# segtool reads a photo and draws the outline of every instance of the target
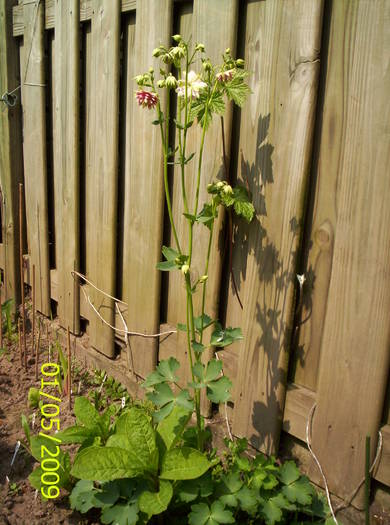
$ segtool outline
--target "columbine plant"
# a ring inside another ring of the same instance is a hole
[[[240,328],[222,328],[219,322],[210,318],[205,312],[207,282],[214,227],[220,206],[232,210],[248,222],[253,219],[254,209],[245,186],[232,187],[226,180],[213,181],[206,186],[210,199],[200,207],[199,199],[202,180],[202,162],[207,131],[213,115],[223,116],[228,100],[242,106],[250,90],[245,81],[248,74],[244,69],[244,61],[233,59],[230,49],[226,49],[220,65],[214,65],[205,56],[204,44],[196,44],[193,50],[179,34],[172,37],[177,45],[168,49],[164,45],[153,50],[153,56],[160,59],[160,79],[156,81],[154,68],[135,78],[139,88],[135,95],[140,106],[156,112],[156,119],[152,122],[160,128],[162,145],[166,202],[175,246],[161,249],[165,260],[156,266],[163,271],[181,271],[184,280],[186,295],[186,324],[179,324],[178,328],[187,332],[188,355],[192,381],[176,396],[168,383],[177,385],[178,379],[176,374],[179,364],[175,358],[160,362],[156,371],[149,375],[144,384],[149,390],[148,396],[159,408],[155,415],[156,421],[161,421],[170,414],[175,405],[191,410],[195,409],[197,422],[197,447],[202,451],[204,434],[200,408],[200,391],[204,389],[209,400],[214,403],[226,402],[230,397],[231,380],[222,375],[222,361],[210,359],[206,365],[202,363],[202,354],[208,347],[224,347],[243,337]],[[179,240],[173,214],[168,182],[168,167],[171,164],[180,166],[181,188],[185,220],[188,224],[188,245],[184,248]],[[197,280],[192,269],[194,228],[200,226],[209,229],[209,241],[205,258],[203,275]],[[197,123],[202,128],[198,153],[187,154],[188,130]],[[170,93],[173,89],[177,95],[177,113],[174,121],[176,147],[174,151],[169,147],[171,126],[170,117]],[[186,184],[186,171],[191,161],[197,164],[194,202],[189,202]],[[202,286],[201,310],[197,317],[194,312],[193,293]],[[213,324],[214,329],[209,342],[204,342],[204,331]],[[167,91],[163,109],[161,93]]]

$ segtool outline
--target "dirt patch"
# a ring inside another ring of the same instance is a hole
[[[28,391],[31,386],[40,387],[40,371],[39,381],[35,381],[35,359],[32,355],[32,339],[30,333],[27,338],[27,347],[28,363],[27,372],[20,362],[19,351],[17,342],[10,343],[5,339],[4,346],[7,346],[7,353],[1,357],[0,364],[0,512],[0,524],[14,525],[89,524],[94,522],[77,513],[72,512],[69,508],[68,498],[64,491],[58,499],[44,503],[40,496],[30,484],[27,479],[37,462],[21,447],[11,468],[11,463],[17,441],[23,439],[24,435],[21,425],[21,414],[25,414],[31,423],[31,417],[35,411],[36,417],[35,427],[32,432],[36,431],[40,423],[40,416],[39,409],[33,410],[28,407]],[[63,399],[60,406],[60,415],[61,429],[74,423],[75,418],[68,406],[67,400]],[[41,339],[39,364],[48,360],[49,338],[45,333]],[[81,384],[80,394],[85,393]]]

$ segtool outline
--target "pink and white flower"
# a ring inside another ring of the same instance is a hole
[[[135,95],[138,103],[141,107],[146,107],[149,109],[151,109],[155,107],[158,101],[158,97],[156,93],[150,92],[143,90],[138,90]]]
[[[195,99],[199,98],[200,94],[199,92],[203,89],[207,88],[207,84],[200,79],[200,76],[193,71],[189,71],[187,78],[187,96]],[[185,85],[185,71],[182,79],[178,81],[178,86],[176,92],[179,97],[185,97],[186,88]]]

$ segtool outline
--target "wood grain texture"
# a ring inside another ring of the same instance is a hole
[[[151,122],[155,117],[154,113],[139,107],[133,96],[131,136],[125,156],[131,155],[130,163],[126,171],[125,194],[125,227],[123,277],[123,300],[128,303],[127,322],[130,330],[146,333],[156,333],[159,327],[160,315],[160,273],[155,267],[160,258],[162,240],[163,210],[164,201],[162,151],[160,132],[157,126],[152,126]],[[134,57],[132,68],[134,75],[147,72],[150,66],[154,66],[158,75],[157,61],[152,57],[153,49],[161,44],[169,45],[172,26],[172,0],[142,0],[137,2],[137,10]],[[131,342],[133,351],[135,372],[143,377],[152,370],[157,361],[157,339],[132,338]],[[131,94],[137,87],[132,81],[127,89]]]
[[[90,39],[89,61],[87,77],[87,148],[86,171],[86,272],[88,277],[98,288],[111,295],[115,295],[116,234],[117,212],[118,153],[119,72],[120,7],[118,3],[107,0],[94,0],[93,6]],[[96,314],[90,318],[88,330],[91,346],[111,357],[114,353],[114,332]],[[103,318],[112,325],[114,318],[114,306],[112,301],[90,287],[88,293],[93,304]]]
[[[27,227],[28,247],[31,258],[31,265],[35,265],[36,271],[36,309],[45,315],[50,316],[50,285],[48,243],[48,220],[46,146],[46,89],[45,66],[44,33],[44,11],[43,4],[35,4],[24,2],[23,9],[25,30],[23,45],[21,49],[21,60],[23,123],[23,150],[25,182],[24,186]]]
[[[235,238],[235,251],[234,268],[244,307],[242,314],[231,291],[228,301],[227,324],[243,327],[244,341],[241,345],[235,394],[235,406],[233,431],[236,435],[248,437],[253,445],[269,453],[277,449],[284,408],[288,352],[294,298],[296,255],[300,234],[299,223],[301,219],[310,158],[319,63],[318,54],[321,33],[322,3],[309,1],[290,2],[252,2],[247,4],[246,19],[245,52],[248,70],[253,72],[250,81],[253,94],[241,112],[239,178],[248,184],[254,196],[257,219],[246,229],[240,224],[241,231]]]
[[[54,151],[55,181],[54,187],[55,199],[55,217],[56,265],[60,279],[58,290],[58,314],[61,325],[65,328],[69,327],[73,333],[79,333],[79,289],[72,275],[72,271],[79,268],[79,80],[80,76],[79,67],[79,0],[55,0],[55,7],[54,88],[53,92],[54,112],[54,131],[53,135]]]
[[[13,10],[13,36],[22,36],[24,31],[23,10],[23,5],[20,4],[15,6]],[[51,29],[55,27],[55,5],[58,0],[45,0],[45,29]],[[93,0],[80,0],[79,15],[81,22],[91,20],[93,8]],[[136,7],[136,0],[121,0],[120,4],[120,8],[122,12],[134,11]]]
[[[317,393],[317,409],[313,426],[313,445],[327,474],[330,489],[342,497],[347,496],[364,475],[365,436],[370,435],[374,455],[382,413],[389,368],[390,257],[390,187],[388,179],[390,164],[390,107],[388,103],[390,88],[390,70],[388,66],[390,43],[390,4],[385,1],[371,2],[364,0],[356,1],[333,2],[324,109],[324,124],[321,130],[320,173],[326,177],[329,171],[329,159],[337,158],[337,184],[334,205],[329,209],[332,221],[332,208],[336,208],[336,216],[332,267],[321,346],[320,368]],[[363,505],[361,494],[354,501],[355,506]]]
[[[18,208],[18,184],[22,182],[23,168],[20,91],[16,91],[16,105],[12,108],[3,107],[5,103],[1,102],[0,119],[0,142],[1,146],[0,155],[1,216],[3,260],[1,267],[4,271],[4,277],[2,295],[2,300],[13,298],[15,307],[20,303],[19,255]],[[0,0],[0,87],[1,97],[6,91],[10,92],[20,84],[19,65],[19,46],[12,35],[12,8],[16,1]]]
[[[192,20],[189,19],[189,14],[183,11],[180,32],[186,38],[192,36],[193,43],[200,42],[205,45],[206,53],[213,63],[220,64],[222,52],[229,46],[234,56],[236,47],[238,4],[237,0],[207,2],[203,0],[194,0]],[[221,125],[219,116],[215,116],[207,131],[203,156],[198,212],[202,209],[205,202],[209,202],[210,197],[207,191],[207,185],[218,178],[226,180],[223,165]],[[221,267],[221,229],[224,215],[221,208],[214,229],[214,233],[208,274],[205,312],[214,319],[218,319],[218,314]],[[169,324],[186,323],[186,296],[183,275],[179,272],[170,272],[168,291],[167,320]],[[194,209],[201,130],[200,126],[193,126],[188,133],[186,155],[196,152],[192,161],[187,165],[185,179],[187,197],[190,213],[194,213]],[[180,169],[175,169],[173,180],[173,213],[179,239],[184,253],[188,253],[188,222],[183,218],[184,207],[182,199],[182,193]],[[205,273],[205,262],[209,238],[209,230],[203,225],[195,224],[193,236],[193,254],[191,268],[193,282]],[[188,366],[186,333],[180,333],[178,337],[176,356],[185,368],[184,379],[190,379],[190,371]],[[232,107],[229,103],[224,117],[226,149],[230,150],[232,123]],[[202,286],[199,285],[197,293],[193,295],[195,317],[201,315]],[[206,360],[212,356],[213,350],[206,350],[202,356]],[[200,73],[201,65],[200,60],[191,68]],[[208,405],[204,401],[203,409],[206,413]],[[205,339],[210,338],[208,329]],[[172,237],[170,246],[174,246],[174,241]]]

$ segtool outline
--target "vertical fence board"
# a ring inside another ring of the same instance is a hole
[[[235,297],[230,293],[227,316],[229,323],[243,326],[244,338],[239,355],[238,380],[236,385],[233,430],[236,435],[246,435],[254,445],[269,453],[277,448],[283,415],[290,332],[292,317],[296,256],[300,233],[299,223],[303,213],[303,201],[308,172],[319,66],[318,52],[321,32],[322,2],[305,1],[251,2],[247,4],[245,37],[247,68],[253,72],[250,81],[253,93],[241,114],[239,176],[254,194],[254,202],[257,212],[257,220],[236,237],[234,266],[244,307],[243,314],[237,309]],[[233,316],[228,309],[233,300],[237,313]]]
[[[203,0],[194,0],[192,23],[192,41],[203,43],[206,49],[206,55],[214,63],[221,63],[221,54],[229,47],[234,55],[236,46],[238,5],[237,0],[207,2]],[[202,165],[202,175],[199,199],[198,213],[202,208],[204,202],[209,202],[210,198],[206,188],[208,183],[219,179],[226,179],[223,167],[221,125],[219,116],[215,116],[206,134]],[[221,251],[219,247],[223,214],[221,210],[215,226],[209,265],[209,277],[207,283],[207,295],[205,311],[215,320],[218,316],[221,264]],[[186,297],[183,275],[179,272],[171,272],[169,278],[167,320],[169,324],[186,323]],[[190,213],[194,212],[198,159],[201,131],[198,126],[189,129],[186,155],[197,152],[190,164],[187,165],[185,180],[187,197]],[[188,237],[188,225],[183,216],[184,210],[181,193],[181,178],[180,169],[175,169],[173,185],[173,212],[178,235],[185,254],[187,253]],[[192,277],[195,280],[206,272],[204,267],[209,239],[209,230],[203,225],[195,224],[193,240]],[[178,332],[177,357],[186,368],[181,373],[189,379],[186,334]],[[230,148],[232,116],[232,108],[230,104],[224,117],[226,146],[228,152]],[[198,292],[193,296],[195,317],[201,314],[202,286],[198,286]],[[197,72],[201,72],[200,60],[192,68]],[[211,358],[211,351],[205,351],[204,359]],[[183,29],[190,33],[184,24]],[[171,246],[175,245],[172,237]]]
[[[321,175],[326,177],[329,171],[329,159],[337,157],[337,183],[334,206],[337,211],[332,268],[322,340],[317,396],[317,408],[313,424],[313,446],[325,470],[331,490],[343,498],[352,492],[364,475],[365,436],[370,435],[374,455],[379,425],[381,419],[389,368],[390,254],[390,184],[387,176],[390,166],[390,107],[387,99],[390,88],[390,72],[388,65],[390,5],[386,1],[370,2],[365,0],[357,1],[333,2],[324,112],[325,116],[321,136],[328,136],[321,146],[319,162]],[[359,496],[354,502],[359,505],[364,501]]]
[[[118,153],[119,64],[120,12],[120,3],[107,0],[94,0],[93,5],[90,42],[91,43],[89,68],[90,82],[88,113],[86,180],[86,270],[88,278],[99,288],[110,295],[115,295],[116,233],[116,217]],[[108,356],[114,356],[114,332],[90,308],[89,333],[91,345]],[[101,293],[89,288],[88,293],[93,304],[101,316],[112,325],[114,321],[114,309],[112,300],[108,299]]]
[[[79,38],[79,0],[64,1],[56,0],[55,7],[55,47],[53,96],[54,108],[54,131],[53,138],[54,144],[55,186],[56,262],[58,279],[58,314],[60,322],[63,327],[69,327],[73,333],[79,333],[79,291],[72,276],[72,271],[79,268],[79,105]]]
[[[21,72],[23,119],[25,189],[25,204],[30,257],[30,264],[36,267],[36,308],[45,315],[50,316],[50,283],[48,245],[48,224],[47,179],[46,132],[45,81],[44,18],[44,3],[33,3],[26,1],[23,4],[24,28],[24,42],[21,48]]]
[[[131,173],[126,173],[125,231],[124,273],[123,277],[124,289],[123,299],[128,303],[128,325],[130,330],[146,333],[155,333],[159,331],[160,273],[156,268],[156,264],[160,259],[162,238],[163,208],[164,197],[163,191],[162,152],[159,129],[150,122],[155,118],[154,113],[139,107],[133,98],[133,120],[131,146]],[[169,45],[172,22],[172,0],[138,0],[136,14],[135,48],[133,70],[135,74],[147,72],[150,66],[158,64],[152,56],[152,50],[160,44]],[[144,376],[152,370],[157,360],[157,338],[132,338],[132,347],[134,354],[134,368],[137,375]]]
[[[20,91],[16,90],[17,101],[14,108],[5,108],[2,101],[0,109],[0,142],[1,146],[0,161],[0,171],[2,222],[2,238],[4,249],[4,286],[2,299],[14,298],[15,305],[19,304],[20,298],[19,260],[18,209],[18,184],[22,181],[23,169],[23,161],[20,109]],[[12,7],[17,4],[16,0],[12,1],[0,0],[0,95],[12,91],[20,85],[19,71],[19,48],[18,43],[12,35]]]

